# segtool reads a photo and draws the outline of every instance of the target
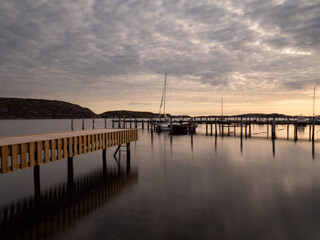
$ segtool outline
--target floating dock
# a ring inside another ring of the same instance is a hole
[[[5,173],[38,165],[66,158],[71,158],[77,155],[99,150],[121,145],[122,144],[129,144],[130,142],[138,140],[138,129],[94,129],[92,130],[85,130],[65,132],[18,136],[10,137],[0,137],[0,145],[1,167],[0,172]]]

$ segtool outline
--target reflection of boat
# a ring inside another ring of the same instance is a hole
[[[0,208],[0,239],[51,239],[79,222],[91,213],[98,209],[111,200],[115,198],[126,189],[138,181],[138,173],[137,169],[132,169],[129,173],[125,172],[119,169],[98,170],[88,173],[73,180],[71,185],[67,183],[63,184],[59,184],[47,190],[40,193],[34,197],[27,198],[17,202],[12,203],[11,205]]]
[[[156,125],[156,130],[157,132],[164,131],[169,131],[170,129],[169,119],[166,116],[165,110],[166,92],[166,74],[165,72],[165,77],[164,86],[162,94],[160,107],[159,112],[159,121]],[[165,121],[163,122],[161,122],[161,110],[163,104],[163,115],[165,119]]]

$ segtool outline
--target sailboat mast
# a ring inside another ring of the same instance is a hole
[[[166,118],[165,110],[166,96],[166,74],[165,72],[165,77],[164,90],[164,117]]]
[[[223,118],[223,97],[221,97],[221,115]]]
[[[315,95],[316,85],[314,85],[314,89],[313,102],[313,119],[315,116]]]

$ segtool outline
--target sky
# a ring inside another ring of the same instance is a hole
[[[315,114],[320,114],[320,0],[314,0],[188,0],[41,0],[1,0],[0,8],[0,97],[11,97],[34,98],[61,100],[87,107],[97,113],[113,110],[132,110],[158,112],[164,83],[165,71],[167,75],[167,89],[166,112],[173,114],[204,115],[212,115],[221,114],[221,98],[223,97],[223,115],[247,113],[280,113],[296,115],[312,115],[314,86],[319,84],[316,88]]]

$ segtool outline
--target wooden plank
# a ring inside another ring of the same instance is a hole
[[[44,163],[48,163],[50,161],[49,154],[49,141],[44,141]]]
[[[83,136],[79,136],[78,146],[79,154],[82,154],[83,153],[82,142]]]
[[[36,165],[35,156],[35,144],[36,143],[32,142],[28,144],[29,146],[29,167],[32,167]]]
[[[86,153],[87,151],[87,136],[83,136],[83,152]]]
[[[95,139],[95,135],[91,135],[91,151],[94,151],[94,146],[95,148],[94,143]]]
[[[56,140],[54,139],[55,140],[51,140],[51,161],[56,161]]]
[[[75,155],[73,156],[78,155],[78,137],[76,136],[74,137],[73,138],[73,148],[74,146],[73,151],[74,149],[73,155]]]
[[[87,141],[87,152],[91,152],[91,135],[88,135],[87,138],[88,138]]]
[[[27,167],[27,161],[26,154],[27,156],[28,145],[26,143],[22,143],[20,147],[21,147],[20,154],[20,159],[21,161],[20,168],[23,169]]]
[[[63,159],[62,158],[62,148],[63,142],[62,144],[63,140],[64,139],[58,139],[57,142],[57,160]]]
[[[8,162],[8,146],[1,146],[1,173],[7,173],[9,171]]]
[[[39,140],[36,144],[36,164],[39,165],[43,163],[43,157],[42,155],[43,143],[40,141]]]
[[[95,146],[94,151],[97,151],[98,149],[99,143],[98,138],[98,134],[95,134]]]
[[[72,157],[73,155],[73,137],[69,137],[68,140],[68,157]]]
[[[15,145],[11,145],[11,171],[14,171],[18,169],[19,168],[18,161],[18,145],[14,144]]]
[[[67,158],[68,156],[68,140],[69,139],[65,138],[63,140],[63,158]]]
[[[106,147],[106,133],[103,133],[102,136],[102,148],[105,149]]]

